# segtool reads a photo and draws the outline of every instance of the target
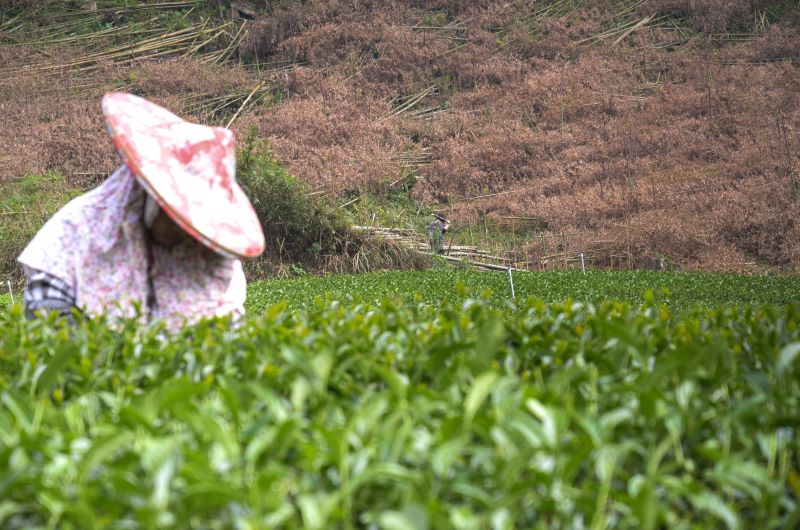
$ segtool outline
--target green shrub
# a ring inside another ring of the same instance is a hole
[[[237,179],[250,198],[266,233],[269,254],[278,256],[282,261],[297,262],[312,262],[322,254],[336,254],[344,252],[345,243],[356,238],[339,214],[333,207],[310,196],[304,184],[286,171],[275,158],[267,140],[257,138],[255,131],[251,130],[238,154],[237,161]]]
[[[31,239],[52,215],[79,192],[71,187],[60,173],[48,172],[40,175],[32,175],[0,184],[0,237],[0,279],[12,277],[16,269],[16,258]]]
[[[800,314],[796,306],[702,310],[679,316],[651,300],[638,309],[620,302],[547,304],[533,298],[516,309],[492,309],[481,298],[440,306],[394,302],[366,303],[357,298],[349,303],[325,298],[304,310],[277,305],[231,329],[227,320],[207,321],[169,338],[159,329],[125,322],[110,329],[99,318],[68,329],[46,320],[26,322],[18,311],[0,317],[0,524],[3,529],[175,528],[188,529],[256,528],[495,529],[607,528],[652,530],[658,528],[796,529],[799,521]]]

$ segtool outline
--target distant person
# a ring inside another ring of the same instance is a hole
[[[70,201],[46,223],[18,258],[27,278],[24,296],[26,315],[30,318],[39,310],[70,314],[73,307],[90,315],[107,314],[114,318],[137,316],[145,320],[163,320],[171,331],[204,317],[243,314],[246,282],[240,259],[259,256],[265,248],[264,232],[250,202],[235,180],[235,151],[233,134],[228,130],[187,122],[161,107],[128,93],[110,93],[103,97],[102,105],[107,129],[123,161],[122,166],[100,186]]]
[[[426,231],[428,236],[431,252],[438,254],[444,254],[444,236],[449,227],[450,223],[441,213],[435,213],[434,216],[435,220],[428,225]]]

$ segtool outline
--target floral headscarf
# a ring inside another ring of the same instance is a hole
[[[151,274],[156,303],[151,309],[147,307],[148,285],[147,246],[142,218],[146,194],[125,164],[99,187],[72,200],[47,222],[18,258],[19,263],[28,269],[43,271],[64,281],[74,289],[76,306],[91,315],[107,314],[112,317],[135,317],[135,303],[153,319],[163,319],[171,330],[204,317],[243,314],[246,284],[240,260],[222,257],[190,237],[170,249],[154,244]]]

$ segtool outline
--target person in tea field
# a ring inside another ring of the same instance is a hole
[[[426,231],[428,236],[431,252],[438,254],[444,254],[444,235],[448,230],[450,222],[440,213],[434,213],[435,220],[428,225]]]
[[[18,258],[27,278],[24,300],[28,318],[40,311],[55,311],[68,316],[74,307],[90,315],[161,320],[172,330],[205,317],[243,314],[246,282],[240,259],[259,256],[265,248],[265,235],[251,203],[235,179],[235,151],[233,134],[228,130],[187,122],[161,107],[133,95],[117,92],[104,95],[102,105],[105,123],[123,163],[103,184],[68,203],[45,224]]]

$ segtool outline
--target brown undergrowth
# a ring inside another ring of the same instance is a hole
[[[253,67],[211,66],[185,59],[106,66],[90,73],[18,71],[0,81],[0,181],[49,170],[59,171],[76,185],[89,186],[119,163],[101,126],[99,96],[114,86],[154,99],[188,118],[224,125],[250,90],[264,82],[271,88],[271,105],[261,104],[242,114],[232,127],[239,133],[254,125],[270,141],[283,164],[313,190],[346,200],[363,193],[382,194],[405,175],[416,175],[413,199],[447,210],[457,225],[514,216],[540,219],[546,228],[519,245],[532,261],[554,263],[550,255],[592,254],[601,266],[635,266],[643,255],[683,268],[741,271],[796,270],[800,249],[798,182],[800,143],[800,9],[790,2],[654,0],[642,2],[416,2],[390,1],[265,3],[262,17],[251,22],[236,59]],[[37,53],[24,47],[0,46],[3,64]],[[238,94],[241,98],[225,106],[228,95]]]

